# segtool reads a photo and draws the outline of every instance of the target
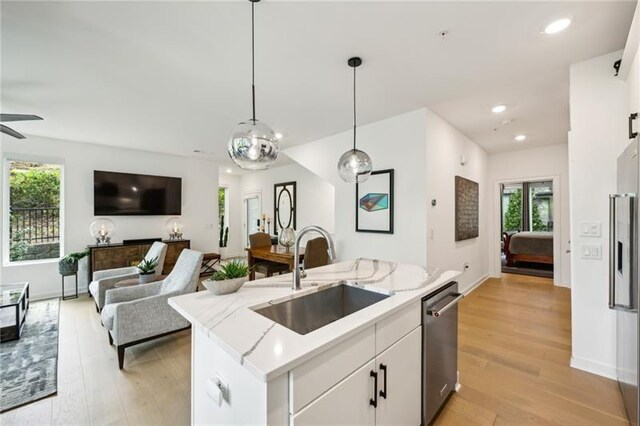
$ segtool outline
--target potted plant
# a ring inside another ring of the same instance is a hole
[[[221,265],[220,270],[215,272],[211,277],[206,280],[202,281],[205,288],[214,294],[219,295],[232,293],[236,291],[248,280],[249,268],[243,261],[237,260],[233,260]]]
[[[158,265],[158,257],[151,259],[143,259],[137,267],[139,271],[139,279],[140,283],[146,283],[151,282],[155,279],[156,275],[156,269]]]
[[[220,216],[219,235],[219,249],[221,258],[226,258],[228,255],[228,251],[227,247],[229,234],[229,228],[224,226],[224,215]]]
[[[58,263],[59,267],[59,273],[64,276],[68,275],[72,275],[78,272],[78,261],[89,255],[89,249],[83,250],[85,251],[71,253],[67,255],[60,259]]]

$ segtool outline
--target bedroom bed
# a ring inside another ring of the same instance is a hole
[[[515,262],[528,262],[548,264],[553,264],[553,232],[526,232],[506,233],[503,234],[504,242],[504,250],[506,257],[507,266],[515,266]]]

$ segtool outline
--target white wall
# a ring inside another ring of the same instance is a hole
[[[262,213],[272,217],[271,230],[273,235],[274,199],[274,184],[292,181],[296,181],[296,210],[296,229],[299,230],[308,225],[318,225],[324,228],[332,235],[335,231],[335,195],[334,186],[299,164],[291,164],[262,171],[243,174],[241,178],[241,191],[243,195],[252,192],[261,192]]]
[[[184,233],[186,238],[191,240],[192,248],[206,252],[217,250],[217,206],[218,164],[209,161],[96,145],[31,136],[23,141],[3,139],[2,156],[9,158],[16,156],[63,163],[64,167],[64,249],[65,253],[83,250],[87,245],[93,243],[88,227],[95,218],[93,214],[93,170],[103,170],[182,177],[183,181],[182,219],[185,225]],[[57,261],[39,264],[2,266],[2,282],[30,281],[32,298],[60,295],[60,277],[57,271]],[[168,237],[165,227],[168,216],[141,216],[135,217],[111,217],[116,226],[113,242],[139,238]],[[79,278],[81,291],[86,291],[86,277],[83,273]]]
[[[243,237],[242,194],[241,179],[241,175],[225,173],[221,170],[219,176],[219,185],[227,188],[227,196],[228,216],[227,220],[229,228],[229,235],[227,248],[228,256],[244,256]]]
[[[563,144],[498,153],[489,156],[489,172],[488,179],[490,195],[490,228],[489,237],[491,272],[492,276],[500,276],[501,267],[500,254],[501,211],[499,183],[528,181],[551,177],[554,181],[554,209],[553,214],[555,238],[554,243],[554,280],[557,285],[570,287],[571,283],[570,260],[570,220],[569,197],[569,172],[568,145]]]
[[[394,235],[355,232],[355,185],[342,182],[338,176],[336,168],[337,162],[341,154],[351,148],[353,133],[349,131],[285,150],[287,155],[322,178],[335,186],[335,234],[337,254],[340,259],[351,259],[361,257],[367,257],[418,264],[426,267],[426,201],[425,180],[426,154],[425,109],[415,111],[359,127],[358,132],[358,148],[364,150],[371,156],[375,170],[395,168],[395,218]]]
[[[607,308],[608,290],[608,195],[616,191],[616,159],[628,143],[627,130],[627,88],[625,82],[615,77],[612,71],[613,62],[621,57],[621,52],[616,52],[572,65],[570,71],[570,111],[571,131],[569,135],[569,159],[571,214],[571,235],[572,247],[571,258],[572,280],[572,366],[606,376],[615,377],[615,314]],[[602,222],[602,238],[586,238],[579,235],[580,222]],[[587,260],[580,258],[582,244],[602,244],[602,260]]]
[[[458,280],[460,285],[459,289],[464,292],[485,280],[489,274],[488,254],[486,248],[490,239],[487,213],[489,203],[487,197],[488,182],[486,177],[487,173],[487,156],[486,152],[440,117],[426,109],[426,144],[427,168],[426,172],[427,216],[427,265],[429,269],[457,270],[464,272]],[[455,240],[455,178],[456,174],[479,183],[479,237],[457,242]],[[459,158],[463,155],[466,159],[466,165],[462,166]],[[431,205],[431,199],[436,199],[436,207]],[[463,268],[468,263],[468,269]]]

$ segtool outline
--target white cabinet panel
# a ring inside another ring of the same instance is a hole
[[[291,391],[290,412],[295,414],[306,405],[370,360],[375,357],[375,326],[371,327],[348,339],[298,367],[294,368],[290,373],[290,387]]]
[[[386,398],[379,394],[376,415],[376,425],[419,425],[421,421],[421,337],[422,327],[418,327],[409,334],[381,354],[376,357],[376,365],[379,377],[379,393],[384,391],[385,385],[385,367],[386,369]]]
[[[384,319],[376,324],[376,354],[379,354],[406,335],[421,323],[421,301],[418,300],[401,310]]]
[[[359,425],[366,426],[375,424],[376,409],[370,404],[370,400],[374,395],[374,379],[370,373],[375,370],[376,363],[372,360],[356,371],[294,416],[292,422],[293,426],[310,425]]]

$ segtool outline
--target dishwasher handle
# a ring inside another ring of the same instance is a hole
[[[464,298],[464,295],[460,293],[453,293],[449,296],[454,296],[454,299],[441,308],[437,309],[435,305],[433,309],[427,309],[426,312],[427,315],[437,318],[441,316],[445,312],[451,308],[456,304],[462,299]]]

